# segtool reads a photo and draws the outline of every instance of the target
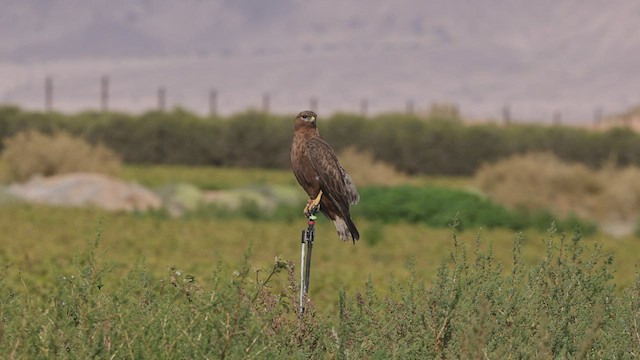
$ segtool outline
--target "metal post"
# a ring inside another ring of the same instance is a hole
[[[309,221],[310,223],[309,227],[306,232],[306,240],[307,252],[305,260],[305,294],[308,294],[309,288],[310,277],[311,259],[313,245],[314,235],[314,220],[310,219]],[[314,218],[316,217],[312,216]]]
[[[316,217],[314,212],[309,217],[307,229],[302,231],[301,241],[302,245],[301,250],[301,271],[299,305],[299,314],[302,316],[305,310],[305,302],[308,295],[310,279],[311,257],[315,231],[315,223]]]
[[[305,306],[304,308],[305,290],[304,282],[305,268],[305,256],[306,234],[306,230],[302,230],[301,244],[302,242],[301,249],[300,274],[300,283],[299,306],[299,313],[301,316],[304,312]]]

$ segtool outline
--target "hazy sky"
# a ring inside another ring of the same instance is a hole
[[[464,115],[472,117],[500,117],[502,106],[510,104],[514,118],[548,120],[558,111],[566,121],[591,121],[596,107],[608,113],[620,112],[638,103],[640,84],[635,80],[640,57],[640,3],[628,1],[444,1],[336,1],[311,2],[292,0],[259,1],[161,0],[124,1],[30,0],[17,1],[1,0],[0,27],[0,100],[36,109],[43,108],[44,77],[51,76],[54,82],[54,108],[67,112],[99,107],[99,80],[104,74],[110,77],[110,107],[138,112],[156,106],[157,87],[166,87],[168,106],[181,106],[206,114],[210,89],[218,90],[218,111],[227,113],[260,106],[263,93],[270,93],[272,111],[292,113],[309,106],[310,97],[318,98],[320,112],[358,111],[361,99],[368,99],[370,112],[403,111],[408,100],[413,100],[417,111],[426,111],[432,102],[456,102]]]

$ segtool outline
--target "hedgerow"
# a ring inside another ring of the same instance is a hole
[[[430,117],[402,114],[385,114],[369,118],[351,114],[320,115],[320,131],[337,152],[352,146],[366,152],[408,174],[471,175],[485,162],[491,162],[513,154],[532,152],[550,152],[564,160],[582,163],[591,167],[598,167],[611,160],[619,165],[640,165],[640,136],[629,129],[615,128],[602,133],[574,127],[519,124],[502,127],[493,124],[465,125],[458,118]],[[138,115],[111,112],[107,113],[87,112],[75,114],[47,113],[23,111],[16,107],[0,107],[0,140],[26,129],[34,129],[47,133],[60,129],[84,137],[93,144],[102,143],[117,152],[127,163],[188,164],[282,168],[289,167],[289,148],[293,130],[293,115],[275,115],[252,111],[245,112],[226,117],[204,117],[179,109],[168,112],[153,111]]]
[[[293,263],[277,258],[269,269],[252,269],[247,256],[232,272],[218,264],[209,280],[197,279],[173,267],[162,277],[148,272],[143,261],[139,261],[127,277],[111,287],[103,280],[110,275],[96,251],[99,238],[87,253],[76,258],[76,271],[60,275],[46,296],[34,296],[25,282],[26,292],[0,287],[0,352],[8,358],[125,358],[148,359],[203,358],[312,358],[569,358],[592,359],[637,357],[640,346],[640,278],[622,293],[617,293],[611,279],[612,256],[603,253],[598,245],[586,246],[577,232],[570,239],[550,228],[546,241],[546,254],[531,268],[525,267],[521,252],[523,244],[519,236],[513,241],[513,260],[507,272],[493,257],[492,246],[479,236],[473,244],[463,244],[457,237],[454,223],[450,256],[443,260],[432,284],[428,286],[412,272],[410,278],[393,281],[384,295],[368,280],[360,291],[336,293],[337,311],[327,315],[317,313],[311,300],[304,315],[298,315],[296,270]],[[285,287],[272,286],[274,279],[284,277]],[[415,262],[408,267],[414,270],[422,265]]]

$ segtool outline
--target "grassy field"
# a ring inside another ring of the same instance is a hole
[[[83,252],[94,237],[97,228],[101,228],[100,258],[112,268],[111,281],[115,281],[138,260],[144,258],[152,274],[164,274],[172,267],[177,267],[199,278],[207,278],[218,261],[231,268],[238,263],[247,249],[251,248],[251,263],[257,269],[267,269],[278,255],[297,264],[300,248],[300,233],[306,224],[302,215],[298,221],[200,218],[175,219],[151,214],[106,213],[101,210],[58,208],[42,206],[22,205],[0,208],[0,232],[4,235],[0,258],[8,267],[11,283],[18,283],[15,276],[19,273],[26,282],[45,286],[71,266],[74,255]],[[447,257],[452,245],[452,230],[436,229],[421,225],[377,223],[357,218],[363,239],[355,245],[340,242],[330,221],[321,216],[318,226],[311,291],[320,309],[329,310],[335,308],[337,291],[342,288],[353,290],[363,286],[369,277],[383,289],[391,278],[406,278],[408,261],[415,261],[417,274],[430,282],[435,276],[437,267]],[[230,169],[173,166],[127,166],[122,177],[153,187],[175,182],[187,182],[206,189],[225,189],[265,183],[291,185],[295,181],[289,172],[276,170]],[[597,233],[584,239],[588,243],[601,243],[606,251],[614,254],[615,281],[620,288],[632,283],[640,244],[634,236],[616,240]],[[491,243],[496,259],[509,268],[512,246],[516,233],[512,230],[471,228],[458,235],[470,248],[480,234],[484,247]],[[529,230],[524,233],[523,256],[532,264],[544,251],[545,232]],[[412,180],[424,184],[457,187],[467,187],[467,180],[459,178],[420,178]]]
[[[235,188],[250,185],[265,184],[296,185],[295,179],[290,172],[281,170],[259,169],[221,168],[212,167],[194,166],[169,165],[161,166],[129,165],[124,167],[121,177],[126,180],[135,181],[149,187],[155,187],[173,183],[188,183],[196,186],[199,188],[213,190]]]
[[[264,220],[235,217],[195,216],[175,219],[161,213],[143,214],[109,213],[96,209],[79,209],[17,204],[0,207],[0,264],[0,349],[11,358],[265,358],[435,358],[488,356],[501,358],[506,354],[519,354],[523,357],[571,357],[602,358],[634,355],[640,337],[624,342],[624,335],[638,330],[624,326],[640,319],[640,287],[635,278],[640,242],[633,236],[617,239],[598,234],[583,237],[578,247],[572,241],[573,234],[552,236],[536,229],[518,234],[512,230],[468,228],[461,232],[415,224],[374,222],[356,217],[363,239],[355,245],[339,241],[332,224],[321,216],[317,224],[310,292],[312,303],[307,317],[295,317],[295,283],[298,273],[289,267],[262,286],[279,258],[298,267],[301,231],[306,225],[305,218]],[[289,172],[252,170],[175,167],[125,167],[123,177],[154,187],[182,181],[207,189],[226,189],[258,184],[292,185],[293,179]],[[419,178],[411,182],[465,188],[467,179]],[[608,255],[612,255],[613,281],[609,287]]]
[[[171,183],[178,183],[182,182],[189,183],[203,189],[210,189],[214,190],[236,188],[249,185],[269,184],[274,185],[298,185],[291,172],[287,170],[226,168],[193,166],[169,165],[158,166],[140,165],[129,165],[124,167],[121,176],[124,179],[138,182],[146,186],[155,187]],[[471,179],[464,177],[429,176],[416,176],[409,179],[410,183],[416,185],[429,185],[462,188],[468,187]],[[2,171],[2,166],[0,162],[0,175]],[[359,165],[364,167],[369,163]],[[353,169],[359,172],[360,169]]]
[[[96,233],[100,229],[101,237],[98,253],[101,262],[112,270],[105,280],[113,286],[139,259],[144,259],[151,273],[163,276],[174,266],[200,279],[207,279],[219,262],[229,269],[240,263],[244,253],[251,247],[250,261],[255,270],[270,268],[276,256],[298,263],[300,248],[300,232],[306,226],[303,218],[298,223],[253,221],[240,219],[215,220],[209,219],[161,219],[150,216],[104,213],[97,210],[64,209],[38,206],[0,208],[0,231],[3,235],[3,247],[0,251],[0,258],[7,268],[8,282],[18,289],[22,288],[24,281],[29,291],[46,293],[56,277],[64,275],[73,265],[73,258],[90,248]],[[363,240],[354,245],[340,241],[328,221],[320,218],[314,252],[311,293],[319,309],[329,311],[336,307],[338,289],[352,291],[362,288],[369,277],[384,290],[391,279],[404,279],[408,274],[408,262],[414,262],[417,275],[431,283],[438,267],[453,248],[452,231],[448,229],[435,229],[419,225],[393,224],[379,224],[359,220]],[[597,242],[603,245],[604,251],[614,253],[615,282],[621,287],[629,285],[633,280],[640,244],[636,238],[613,240],[599,236],[585,239],[586,244]],[[470,249],[474,247],[477,236],[481,234],[483,247],[492,246],[495,258],[509,270],[515,233],[507,230],[478,230],[464,231],[458,235],[459,240]],[[531,231],[524,234],[523,255],[530,265],[544,253],[544,233]],[[377,238],[373,246],[368,239]]]
[[[208,278],[219,261],[227,268],[238,265],[247,249],[251,248],[251,263],[257,269],[271,266],[276,256],[298,263],[300,248],[300,232],[306,225],[303,217],[298,223],[253,221],[241,219],[214,220],[210,219],[161,219],[150,216],[104,213],[97,210],[64,209],[38,206],[22,206],[0,209],[0,231],[5,234],[1,254],[3,262],[14,277],[20,274],[27,282],[44,286],[70,269],[74,256],[88,250],[98,228],[102,226],[99,250],[100,259],[112,269],[111,281],[115,281],[128,271],[137,260],[144,258],[151,273],[163,275],[172,267],[176,267],[199,278]],[[332,308],[335,304],[337,291],[343,287],[352,290],[363,286],[370,276],[375,283],[386,284],[391,277],[405,277],[407,273],[407,262],[414,258],[419,274],[427,278],[431,277],[451,246],[451,231],[411,225],[385,225],[360,222],[363,238],[377,237],[377,242],[374,246],[362,241],[354,245],[340,241],[328,221],[320,219],[318,224],[313,268],[312,291],[319,303]],[[506,261],[509,257],[512,234],[502,231],[494,231],[489,235],[497,237],[495,247],[506,251],[498,251]],[[534,253],[541,250],[541,243],[527,248]],[[475,234],[465,233],[462,237],[471,242]]]

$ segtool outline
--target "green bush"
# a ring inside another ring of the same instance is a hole
[[[125,358],[148,359],[205,358],[273,358],[284,359],[357,358],[399,359],[468,358],[566,358],[592,359],[634,358],[640,345],[640,279],[621,294],[617,293],[611,280],[611,257],[603,254],[598,246],[586,248],[578,232],[570,240],[551,229],[546,240],[546,253],[533,268],[525,268],[521,252],[522,243],[519,237],[513,242],[513,262],[508,273],[494,260],[491,245],[485,245],[479,236],[469,251],[454,233],[451,254],[442,263],[430,287],[413,274],[408,278],[391,282],[386,296],[377,291],[370,280],[361,291],[337,294],[337,312],[321,317],[309,301],[305,315],[299,317],[296,273],[293,263],[276,258],[271,267],[260,271],[251,267],[246,257],[232,273],[219,264],[210,280],[200,280],[173,267],[161,278],[148,273],[143,260],[118,285],[106,286],[105,278],[111,275],[101,264],[96,249],[99,237],[91,251],[77,258],[75,272],[59,275],[52,291],[41,297],[28,290],[31,284],[25,283],[23,291],[8,289],[0,283],[0,352],[8,358]],[[272,286],[275,278],[284,277],[285,287]],[[409,270],[422,266],[414,263]]]
[[[451,218],[456,217],[464,228],[486,227],[490,228],[503,227],[518,230],[531,227],[544,230],[551,222],[555,222],[561,229],[570,230],[577,226],[590,234],[596,230],[594,225],[571,218],[561,220],[544,211],[514,211],[506,208],[478,195],[460,190],[434,187],[398,186],[396,187],[367,187],[360,189],[361,203],[354,208],[354,214],[375,221],[421,223],[435,227],[448,227]]]

